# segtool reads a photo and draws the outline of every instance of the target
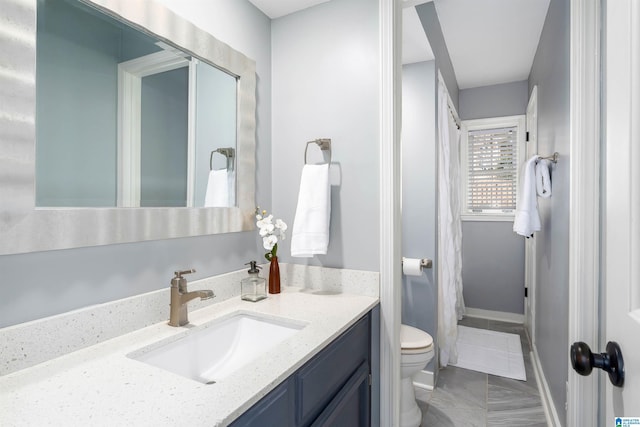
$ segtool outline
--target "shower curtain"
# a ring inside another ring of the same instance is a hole
[[[438,243],[438,337],[440,366],[444,367],[451,363],[457,363],[456,341],[457,337],[457,321],[462,318],[465,310],[462,292],[462,239],[460,202],[460,160],[459,149],[460,133],[450,112],[448,102],[449,98],[447,90],[443,82],[439,79],[438,90],[438,128],[439,132],[438,155],[438,216],[439,220]]]

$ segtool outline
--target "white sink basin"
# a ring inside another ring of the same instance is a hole
[[[129,354],[128,357],[169,371],[182,376],[207,384],[214,384],[260,356],[304,327],[304,323],[288,319],[279,319],[241,312],[198,327],[177,338],[173,337]]]

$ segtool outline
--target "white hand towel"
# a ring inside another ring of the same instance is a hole
[[[232,207],[236,206],[236,176],[234,170],[229,170],[227,173],[228,191],[227,195],[228,199],[227,207]]]
[[[292,234],[291,253],[292,257],[310,257],[320,254],[326,254],[329,242],[329,235],[331,200],[331,195],[329,177],[329,163],[319,165],[307,165],[303,166],[297,205]]]
[[[221,169],[219,170],[211,170],[209,174],[204,205],[206,207],[229,207],[229,176],[227,169]]]
[[[540,218],[537,208],[536,186],[535,179],[535,168],[538,157],[537,155],[527,160],[522,166],[519,179],[518,192],[516,204],[516,210],[513,228],[513,231],[520,235],[527,237],[531,237],[533,232],[541,230]]]
[[[536,179],[536,187],[537,195],[544,198],[551,198],[551,185],[549,167],[550,169],[550,161],[545,159],[541,159],[537,164],[535,169]]]

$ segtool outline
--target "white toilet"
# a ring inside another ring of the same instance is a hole
[[[400,427],[416,427],[420,426],[422,418],[422,414],[416,402],[413,385],[412,378],[416,373],[423,369],[428,362],[433,358],[434,353],[432,337],[427,333],[419,329],[406,325],[402,324],[400,336],[401,346],[401,380]]]

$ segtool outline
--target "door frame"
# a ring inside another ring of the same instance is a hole
[[[164,50],[119,63],[118,67],[117,122],[117,207],[140,207],[141,171],[141,153],[142,133],[141,126],[142,104],[142,78],[153,75],[181,68],[188,67],[189,76],[188,91],[189,106],[188,115],[188,140],[187,191],[186,207],[193,207],[193,202],[195,167],[195,105],[196,83],[195,75],[197,62],[196,58],[188,59],[168,50]]]
[[[567,353],[571,342],[584,341],[592,348],[600,349],[599,334],[600,313],[599,309],[600,255],[600,191],[601,123],[600,100],[600,60],[601,0],[586,1],[580,0],[571,0],[570,7],[570,156],[569,160],[570,168],[570,225],[569,248],[569,321]],[[567,386],[567,425],[591,425],[598,417],[599,400],[598,375],[583,377],[573,372],[567,356],[568,381]]]
[[[524,323],[528,333],[532,348],[535,346],[535,309],[536,269],[537,239],[525,239],[525,271],[524,284],[527,294],[525,297],[524,312]],[[537,96],[538,89],[536,84],[532,89],[527,106],[526,113],[526,130],[527,134],[526,143],[526,156],[523,157],[527,159],[536,154],[538,150],[537,131],[537,111],[538,109]]]
[[[380,317],[380,426],[399,426],[400,404],[400,367],[401,281],[401,173],[400,163],[401,155],[400,137],[402,96],[402,71],[401,67],[402,37],[402,9],[399,1],[391,0],[379,0],[380,68],[380,81],[379,109],[380,113],[379,136],[380,176],[379,180],[380,198],[379,208],[380,218],[380,278],[379,297],[381,310]]]

